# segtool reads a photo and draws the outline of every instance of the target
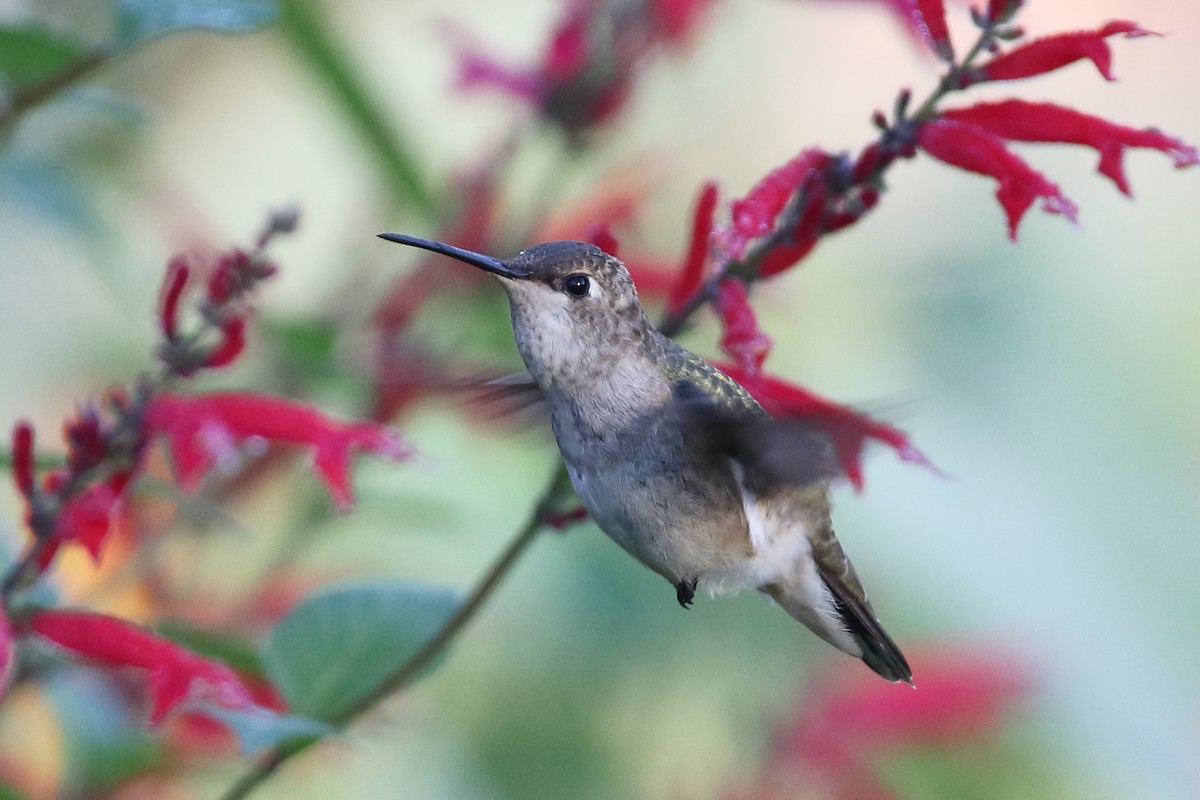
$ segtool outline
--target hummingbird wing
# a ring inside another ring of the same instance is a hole
[[[694,380],[675,381],[672,401],[690,445],[708,456],[732,459],[743,468],[748,485],[765,489],[782,485],[807,486],[839,477],[841,471],[832,440],[819,426],[791,420],[777,420],[769,416],[749,397],[727,397],[701,388]]]

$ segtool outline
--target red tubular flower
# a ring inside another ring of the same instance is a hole
[[[1010,239],[1015,241],[1017,228],[1022,217],[1036,199],[1043,198],[1042,209],[1048,213],[1061,214],[1075,222],[1077,208],[1056,185],[1006,148],[999,137],[983,128],[941,118],[922,124],[917,133],[917,144],[932,156],[953,166],[995,178],[1000,185],[996,195],[1006,214]]]
[[[715,303],[715,308],[722,322],[723,334],[720,344],[723,351],[736,361],[741,374],[758,375],[761,371],[761,367],[773,344],[772,340],[758,327],[755,313],[748,301],[747,287],[741,280],[729,278],[720,282]]]
[[[750,189],[747,195],[731,204],[732,227],[746,242],[770,232],[775,226],[778,218],[795,192],[799,190],[810,177],[826,167],[833,158],[830,154],[815,148],[803,152],[790,161],[770,172]],[[731,253],[735,257],[742,256],[744,245],[742,250]]]
[[[204,366],[210,368],[226,366],[235,360],[244,349],[246,342],[246,319],[242,316],[232,316],[221,325],[221,331],[222,339],[213,349],[204,360]]]
[[[606,223],[602,222],[591,225],[587,232],[587,240],[609,255],[613,256],[614,258],[618,257],[619,242],[613,233],[610,226]]]
[[[898,10],[907,17],[908,22],[927,42],[940,59],[949,63],[954,61],[954,55],[945,16],[944,0],[904,0],[896,3]]]
[[[1091,60],[1104,78],[1111,81],[1116,79],[1111,71],[1112,52],[1104,39],[1122,33],[1128,38],[1157,35],[1129,21],[1111,21],[1097,30],[1067,33],[1036,39],[988,61],[972,72],[966,83],[983,81],[1016,80],[1047,73],[1084,59]]]
[[[161,434],[166,438],[184,490],[194,489],[205,473],[217,463],[237,457],[237,445],[256,436],[274,442],[315,448],[314,468],[339,509],[348,509],[354,502],[349,480],[349,459],[352,452],[361,450],[397,460],[409,457],[413,451],[395,432],[384,426],[368,422],[348,423],[328,418],[314,407],[272,396],[244,393],[215,393],[207,395],[189,396],[161,394],[154,397],[147,406],[144,425],[148,435]]]
[[[175,256],[169,263],[163,283],[160,297],[158,318],[160,329],[169,341],[176,338],[178,326],[177,318],[179,302],[188,280],[190,271],[185,256]]]
[[[1137,129],[1121,125],[1068,108],[1048,103],[1033,103],[1020,100],[1008,100],[945,111],[940,114],[942,119],[977,126],[1005,139],[1033,142],[1056,142],[1078,144],[1094,148],[1100,155],[1099,172],[1113,181],[1123,194],[1132,195],[1121,161],[1126,148],[1148,148],[1158,150],[1172,157],[1177,168],[1200,164],[1200,152],[1194,147],[1154,129]]]
[[[823,398],[800,387],[755,371],[747,371],[740,365],[714,364],[720,369],[743,386],[766,411],[778,419],[797,419],[809,422],[824,431],[833,443],[841,466],[854,488],[861,491],[863,484],[862,451],[867,440],[875,440],[892,448],[902,460],[938,472],[926,456],[910,442],[909,437],[897,428],[873,419],[850,408]]]
[[[535,105],[542,114],[574,136],[611,118],[623,107],[633,87],[638,61],[657,47],[677,47],[687,42],[708,0],[647,0],[618,4],[594,2],[587,0],[564,0],[564,14],[551,32],[539,64],[534,68],[512,69],[478,53],[467,37],[451,30],[452,39],[458,51],[459,87],[491,86]]]
[[[12,438],[12,457],[14,481],[18,490],[27,500],[32,497],[35,487],[34,431],[31,424],[26,420],[21,420],[14,426]]]
[[[28,621],[29,630],[72,654],[109,667],[131,667],[148,672],[151,705],[148,723],[155,725],[174,709],[189,700],[204,701],[226,708],[249,709],[257,707],[252,694],[233,670],[223,663],[204,658],[171,641],[124,620],[105,615],[79,611],[44,610],[33,613]]]
[[[63,504],[57,517],[54,535],[58,543],[74,541],[83,546],[95,561],[99,562],[104,544],[115,520],[124,512],[124,492],[133,475],[132,471],[122,471],[101,482],[90,485]]]
[[[678,279],[671,288],[668,300],[668,313],[676,313],[699,290],[702,280],[708,249],[709,236],[712,230],[714,216],[718,198],[718,190],[715,181],[707,181],[702,185],[693,215],[691,234],[689,245],[679,272]]]

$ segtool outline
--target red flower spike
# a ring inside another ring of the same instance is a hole
[[[812,423],[829,436],[836,450],[840,465],[855,489],[861,491],[863,487],[862,451],[867,440],[875,440],[892,448],[901,460],[921,466],[941,474],[924,453],[915,447],[903,431],[862,414],[847,406],[835,403],[797,386],[754,370],[746,370],[742,365],[714,364],[744,387],[767,412],[778,419],[798,419]]]
[[[185,256],[175,256],[170,261],[163,281],[159,306],[159,323],[161,331],[170,340],[174,340],[177,335],[177,319],[179,302],[188,280],[190,271]]]
[[[232,316],[221,325],[222,339],[207,356],[204,361],[204,367],[215,368],[228,365],[238,357],[244,349],[246,342],[246,319],[241,316]]]
[[[172,710],[190,700],[203,700],[225,708],[248,709],[257,707],[252,694],[233,670],[223,663],[203,658],[189,650],[130,622],[106,615],[78,611],[44,610],[33,613],[28,621],[28,629],[72,654],[108,667],[130,667],[148,672],[151,706],[148,723],[155,726]]]
[[[739,370],[746,374],[758,375],[773,344],[772,340],[759,328],[754,310],[749,304],[747,286],[740,280],[731,278],[720,281],[715,306],[723,327],[723,334],[720,344],[723,351],[737,362]]]
[[[949,120],[935,119],[920,126],[917,133],[917,144],[932,156],[950,165],[995,178],[1000,185],[996,195],[1006,214],[1010,239],[1015,240],[1020,219],[1037,198],[1043,198],[1043,211],[1064,216],[1076,222],[1077,208],[1056,185],[1006,148],[998,136],[982,128]]]
[[[688,248],[679,272],[678,279],[671,288],[667,305],[669,313],[676,313],[699,290],[702,280],[718,197],[717,184],[713,181],[706,181],[701,188],[693,215],[691,235]]]
[[[35,487],[34,431],[31,423],[26,420],[21,420],[14,426],[12,440],[12,460],[14,481],[19,492],[27,499],[32,497]]]
[[[1046,73],[1084,59],[1091,60],[1104,78],[1110,81],[1116,80],[1111,71],[1112,52],[1104,39],[1122,33],[1128,38],[1161,35],[1144,29],[1131,21],[1113,21],[1096,30],[1067,33],[1037,39],[986,62],[973,71],[968,82],[1022,79]]]
[[[610,227],[607,223],[602,222],[593,224],[588,228],[587,235],[587,240],[609,255],[615,258],[618,257],[619,242],[613,233]]]
[[[1148,148],[1158,150],[1172,157],[1177,168],[1197,165],[1200,161],[1200,154],[1195,147],[1153,129],[1137,129],[1121,125],[1068,108],[1048,103],[1033,103],[1020,100],[1009,100],[945,111],[940,115],[942,119],[977,126],[1005,139],[1032,142],[1054,142],[1078,144],[1094,148],[1100,155],[1099,172],[1113,181],[1123,194],[1132,195],[1123,167],[1122,158],[1126,148]]]
[[[148,405],[145,417],[146,432],[166,436],[184,490],[194,489],[204,474],[216,464],[236,458],[238,445],[249,438],[260,437],[274,442],[315,448],[314,467],[338,508],[345,511],[354,503],[349,481],[349,458],[353,451],[365,451],[396,460],[410,457],[413,451],[396,433],[384,426],[373,423],[343,422],[326,417],[314,407],[272,396],[244,393],[216,393],[193,396],[162,394],[155,396]]]

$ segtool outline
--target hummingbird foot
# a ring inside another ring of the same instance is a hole
[[[696,588],[698,583],[698,579],[693,579],[689,580],[681,580],[675,584],[677,602],[685,609],[689,609],[693,603]]]

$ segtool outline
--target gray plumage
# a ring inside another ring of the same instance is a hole
[[[505,261],[400,234],[382,234],[383,238],[444,253],[496,274],[507,293],[517,349],[548,404],[553,432],[579,498],[599,527],[635,558],[676,586],[678,601],[687,606],[696,588],[717,594],[757,588],[827,642],[857,657],[889,681],[912,681],[908,663],[878,621],[855,572],[832,531],[827,481],[839,473],[830,443],[820,431],[800,424],[773,420],[739,384],[656,330],[646,318],[625,265],[590,244],[559,241],[532,247]]]

